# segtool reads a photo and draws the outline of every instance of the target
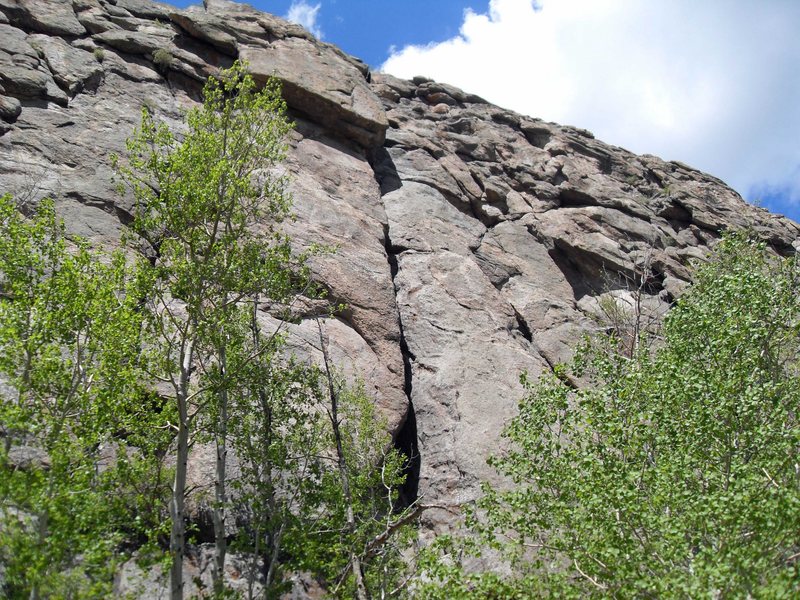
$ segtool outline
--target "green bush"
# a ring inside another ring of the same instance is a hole
[[[168,50],[164,48],[158,48],[153,54],[153,62],[160,70],[165,71],[169,69],[172,65],[174,60],[173,54]]]
[[[528,597],[534,585],[539,595],[562,597],[796,597],[800,583],[800,422],[800,382],[797,351],[800,346],[800,270],[796,259],[778,259],[762,246],[737,235],[722,240],[713,259],[696,271],[694,284],[665,319],[663,347],[652,351],[643,343],[632,357],[613,351],[616,341],[584,345],[569,368],[590,378],[591,386],[576,391],[552,375],[534,382],[523,379],[527,391],[518,414],[505,431],[511,450],[490,462],[515,484],[509,492],[488,487],[470,522],[484,544],[499,546],[520,578],[503,597]],[[446,593],[466,580],[434,565],[432,573],[441,583],[430,595]],[[469,589],[477,590],[489,575],[473,576]]]

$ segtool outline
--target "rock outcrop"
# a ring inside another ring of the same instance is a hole
[[[299,247],[318,242],[338,247],[336,254],[314,258],[314,275],[347,310],[326,322],[333,359],[348,372],[364,378],[403,450],[413,456],[407,494],[454,508],[477,497],[479,481],[495,476],[484,460],[499,449],[501,428],[514,413],[522,390],[517,379],[523,370],[534,376],[565,360],[582,334],[597,328],[604,296],[626,299],[629,284],[647,268],[644,290],[650,310],[663,312],[691,279],[691,260],[702,256],[725,228],[750,228],[782,253],[794,252],[800,230],[796,223],[747,204],[722,182],[683,164],[631,153],[596,140],[590,132],[518,115],[450,86],[421,78],[408,81],[370,72],[362,62],[318,41],[301,28],[243,5],[216,0],[184,10],[143,0],[0,0],[0,190],[31,202],[51,196],[70,230],[100,245],[116,245],[130,214],[132,199],[117,192],[109,155],[124,152],[124,142],[138,123],[143,105],[177,128],[183,111],[197,102],[203,81],[238,58],[247,59],[256,78],[279,77],[296,126],[286,167],[291,177],[297,219],[288,229]],[[288,326],[295,350],[318,359],[320,350],[313,321]],[[454,513],[444,509],[426,514],[429,530],[450,527]],[[197,480],[204,478],[202,461],[193,466]],[[265,327],[275,326],[275,318],[264,312]]]

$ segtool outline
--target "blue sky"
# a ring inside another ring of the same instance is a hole
[[[254,7],[291,19],[378,69],[405,78],[422,74],[480,95],[501,106],[538,118],[590,129],[600,139],[638,153],[654,154],[668,160],[679,160],[721,178],[749,200],[800,221],[800,0],[536,0],[331,0],[255,0]]]
[[[288,17],[293,6],[295,19],[324,40],[335,44],[350,54],[358,57],[375,69],[389,59],[391,47],[401,48],[410,44],[425,44],[444,41],[458,35],[465,9],[486,12],[488,0],[305,0],[256,0],[247,3],[263,11],[284,17]],[[176,0],[169,3],[185,7],[198,1]],[[303,22],[303,17],[314,19]]]

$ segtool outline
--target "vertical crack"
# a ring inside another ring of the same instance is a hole
[[[400,337],[400,347],[404,370],[404,389],[408,402],[406,420],[395,437],[395,448],[405,456],[403,471],[406,479],[400,489],[399,504],[400,509],[410,506],[417,500],[421,460],[418,445],[418,438],[416,418],[412,397],[413,381],[411,361],[416,359],[413,353],[409,350],[403,327],[402,317],[398,307],[398,322]],[[386,251],[396,298],[397,290],[395,279],[398,272],[398,265],[397,256],[393,248],[389,234],[388,225],[384,229],[384,236]]]
[[[418,444],[418,437],[416,416],[412,398],[413,379],[412,362],[416,358],[409,349],[403,327],[402,316],[398,307],[397,317],[400,339],[399,343],[404,369],[404,391],[408,401],[406,420],[395,436],[394,445],[405,457],[404,468],[405,481],[400,490],[399,504],[398,508],[402,509],[414,503],[418,497],[418,493],[421,459]],[[383,146],[371,153],[368,157],[382,196],[403,186],[402,182],[390,155]],[[396,278],[399,269],[397,257],[399,249],[392,244],[388,223],[384,227],[384,242],[397,306],[397,290]]]

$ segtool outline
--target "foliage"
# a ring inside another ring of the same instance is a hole
[[[415,581],[415,593],[412,597],[424,600],[449,600],[453,598],[468,600],[500,599],[505,600],[523,600],[548,596],[547,591],[542,585],[541,579],[538,575],[529,573],[523,564],[517,564],[514,574],[488,571],[483,572],[478,569],[478,562],[487,550],[487,536],[469,535],[456,537],[446,534],[438,535],[430,545],[421,551],[417,563],[417,569],[422,576]],[[490,545],[497,545],[494,539],[488,539]],[[474,526],[474,515],[471,520]]]
[[[248,361],[248,352],[232,359],[247,361],[237,372],[239,389],[233,396],[229,418],[231,443],[239,463],[239,474],[232,484],[235,498],[232,502],[232,511],[240,525],[233,548],[249,555],[247,577],[249,598],[256,596],[258,582],[265,597],[274,597],[288,590],[289,582],[284,575],[293,568],[293,557],[287,554],[286,548],[300,547],[319,510],[319,456],[322,452],[324,422],[318,406],[319,390],[317,369],[282,358],[283,341],[277,334],[266,339],[256,319],[255,305],[248,325],[252,338],[252,348],[257,351],[256,359]]]
[[[157,48],[153,54],[153,61],[156,66],[163,71],[168,70],[172,65],[174,61],[174,57],[170,51],[164,48]]]
[[[277,80],[270,80],[260,92],[242,64],[236,63],[232,68],[221,72],[219,79],[210,78],[203,91],[204,105],[189,111],[186,118],[187,130],[182,136],[170,131],[165,123],[157,123],[148,109],[143,108],[141,125],[127,142],[128,160],[126,165],[115,156],[115,166],[135,195],[137,202],[132,230],[150,243],[159,254],[154,273],[173,296],[185,303],[190,311],[227,309],[235,303],[203,307],[205,299],[230,296],[237,302],[267,288],[271,298],[280,302],[292,290],[288,265],[292,259],[288,239],[272,227],[288,216],[291,200],[285,189],[286,180],[268,171],[285,158],[285,137],[292,125],[284,117],[285,109]]]
[[[663,348],[650,349],[642,343],[630,359],[625,352],[607,352],[608,344],[586,344],[578,354],[571,368],[590,377],[592,384],[577,391],[552,375],[533,382],[523,378],[527,392],[520,405],[520,412],[504,432],[512,448],[491,462],[514,484],[509,492],[488,487],[471,519],[475,534],[503,552],[521,578],[497,597],[525,597],[524,591],[535,584],[538,595],[558,597],[795,597],[800,586],[800,477],[798,473],[800,388],[797,353],[800,331],[800,270],[796,259],[779,259],[740,234],[723,239],[711,261],[697,269],[694,284],[665,319]],[[435,565],[430,570],[446,587],[455,585],[454,571]],[[480,575],[473,585],[486,585]]]
[[[216,451],[215,490],[210,504],[214,529],[214,597],[229,597],[223,577],[231,517],[237,518],[236,549],[249,554],[249,595],[273,596],[286,590],[286,572],[303,569],[332,584],[334,594],[344,598],[353,593],[353,563],[370,590],[386,595],[402,593],[400,552],[414,514],[397,505],[404,465],[363,386],[351,389],[330,377],[331,405],[324,397],[320,370],[285,359],[282,328],[267,336],[262,306],[289,306],[299,295],[314,296],[303,255],[296,255],[278,223],[289,216],[290,199],[276,167],[285,155],[289,122],[275,81],[260,91],[239,63],[206,84],[203,105],[188,112],[184,131],[172,132],[145,109],[123,160],[114,156],[115,167],[136,199],[130,237],[148,247],[149,260],[91,251],[83,241],[69,242],[50,202],[44,202],[33,217],[26,220],[6,196],[0,204],[0,352],[0,563],[6,593],[12,597],[108,597],[113,574],[132,553],[159,561],[168,535],[171,597],[184,595],[183,560],[187,545],[186,508],[189,449],[194,444],[211,444]],[[228,471],[228,451],[238,456],[236,477]],[[173,479],[170,499],[165,500],[165,478]],[[324,344],[326,374],[331,373]]]
[[[608,340],[613,340],[614,347],[606,350],[620,353],[630,358],[637,352],[639,344],[644,342],[649,345],[660,342],[659,333],[668,305],[660,300],[658,295],[654,294],[653,285],[657,278],[653,268],[653,252],[654,244],[652,241],[648,248],[640,252],[622,270],[612,273],[603,268],[603,287],[597,303],[598,312],[595,317],[600,325],[606,328]]]
[[[152,477],[148,457],[157,450],[158,435],[149,430],[159,424],[159,416],[140,403],[144,395],[139,368],[139,283],[119,252],[102,258],[79,240],[70,245],[50,201],[43,201],[29,220],[23,217],[9,196],[0,197],[0,383],[0,437],[0,564],[4,565],[5,593],[11,597],[100,597],[109,593],[114,568],[124,556],[119,545],[123,538],[142,535],[144,521],[158,522],[160,517],[144,510],[142,492],[159,495],[158,477],[150,487],[145,482]]]

